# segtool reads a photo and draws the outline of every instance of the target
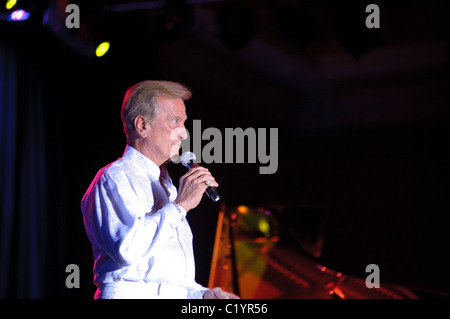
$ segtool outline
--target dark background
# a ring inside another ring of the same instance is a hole
[[[122,12],[112,7],[125,1],[99,1],[72,1],[80,6],[82,25],[79,30],[57,31],[56,26],[44,27],[41,19],[51,1],[21,2],[31,13],[30,20],[19,22],[0,21],[2,108],[2,179],[1,296],[9,298],[92,298],[92,252],[84,230],[80,206],[81,198],[98,170],[122,155],[126,143],[120,120],[120,108],[125,90],[134,83],[148,79],[178,80],[191,88],[194,97],[187,102],[188,128],[192,127],[191,119],[201,119],[202,127],[233,128],[278,128],[278,171],[272,175],[259,175],[258,164],[234,164],[216,163],[208,165],[220,184],[220,192],[227,205],[243,204],[282,208],[277,212],[284,221],[283,208],[300,211],[306,207],[324,207],[326,212],[325,239],[319,262],[343,273],[364,277],[366,264],[379,264],[382,281],[403,285],[426,297],[448,297],[448,140],[448,1],[375,1],[381,9],[381,29],[368,29],[364,26],[366,1],[196,1],[152,1],[156,8]],[[198,282],[207,286],[218,207],[205,198],[196,210],[188,214],[194,236]],[[107,38],[111,43],[111,50],[102,58],[94,57],[73,39],[86,43]],[[77,263],[81,272],[81,289],[67,289],[65,266]],[[181,165],[169,164],[175,183],[185,170]]]

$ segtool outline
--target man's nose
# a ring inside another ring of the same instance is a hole
[[[186,128],[183,126],[184,127],[179,127],[172,130],[170,135],[170,139],[173,140],[182,140],[187,139],[188,135]]]
[[[184,126],[183,124],[183,126],[180,130],[180,134],[179,138],[182,140],[184,140],[188,138],[188,134],[186,128]]]

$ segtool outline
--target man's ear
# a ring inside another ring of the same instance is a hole
[[[148,133],[149,124],[145,118],[146,117],[140,116],[142,115],[137,115],[134,120],[134,126],[137,133],[142,137],[146,137]]]

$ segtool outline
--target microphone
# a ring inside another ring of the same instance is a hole
[[[196,156],[194,153],[190,152],[187,152],[183,153],[180,159],[181,163],[190,170],[190,169],[201,165],[198,164],[193,162],[196,160]],[[214,202],[216,202],[220,200],[220,196],[218,193],[216,188],[212,186],[208,186],[205,192]]]

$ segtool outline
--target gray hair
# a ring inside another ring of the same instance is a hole
[[[125,134],[127,135],[135,129],[134,122],[135,117],[139,115],[143,116],[152,124],[156,118],[157,114],[157,105],[156,101],[158,96],[160,96],[171,99],[176,99],[181,98],[185,101],[191,97],[191,91],[181,84],[176,82],[164,81],[156,81],[148,80],[136,84],[127,89],[122,105],[121,113],[121,117]]]

